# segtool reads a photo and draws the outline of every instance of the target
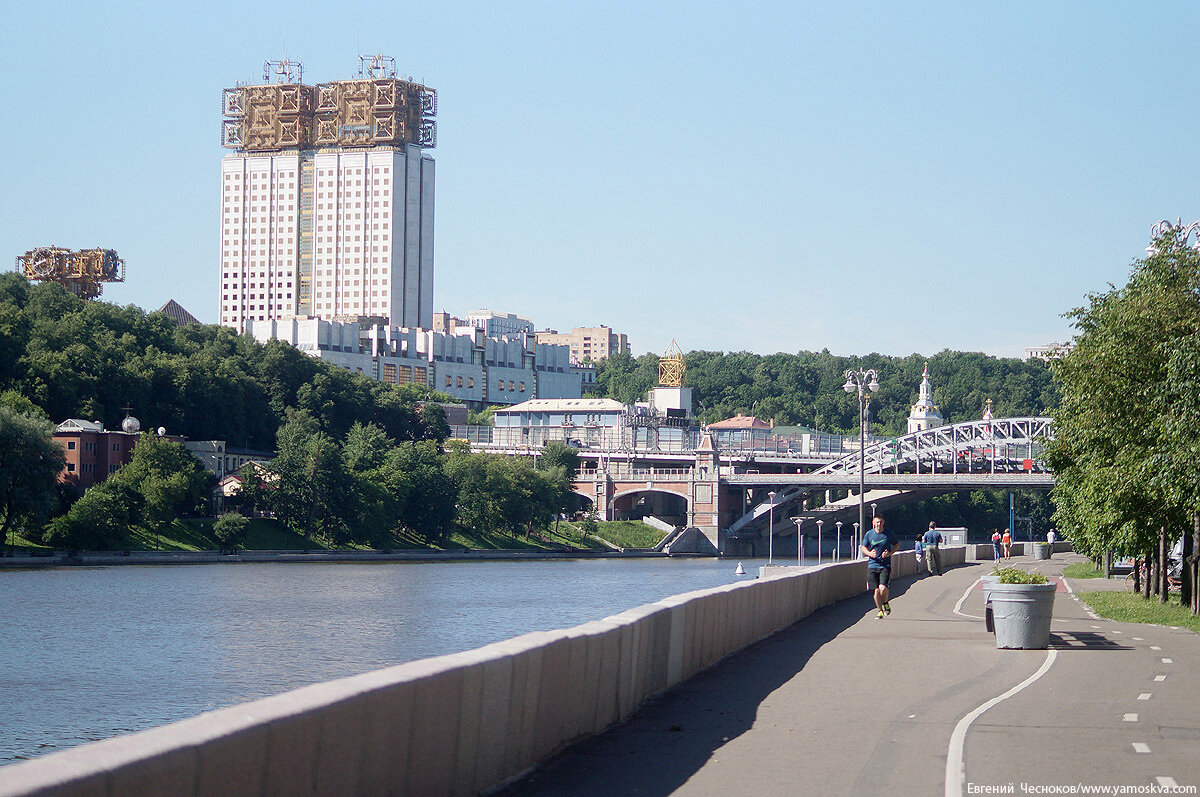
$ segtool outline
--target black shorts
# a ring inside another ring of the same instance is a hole
[[[890,579],[890,568],[884,568],[878,569],[868,568],[868,589],[873,590],[881,586],[887,587]]]

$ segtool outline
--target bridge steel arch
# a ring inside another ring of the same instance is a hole
[[[1006,465],[1014,459],[1031,459],[1034,470],[1047,470],[1036,460],[1043,441],[1052,440],[1054,435],[1053,418],[1032,416],[1011,418],[981,420],[945,425],[877,442],[866,447],[863,453],[864,473],[882,473],[909,463],[914,463],[919,474],[923,462],[932,462],[935,469],[938,462],[948,456],[950,461],[950,472],[959,472],[959,454],[980,450],[991,451],[988,461],[993,471],[997,462]],[[855,452],[817,470],[813,475],[859,472],[860,455]],[[1006,449],[1005,456],[998,455],[997,449]]]

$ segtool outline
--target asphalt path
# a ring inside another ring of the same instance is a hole
[[[905,578],[893,584],[891,616],[878,621],[868,594],[842,601],[749,648],[646,705],[626,723],[568,749],[502,793],[516,795],[607,795],[849,794],[854,795],[1032,793],[1120,793],[1118,787],[1200,786],[1200,635],[1184,630],[1095,619],[1071,592],[1096,586],[1094,581],[1064,581],[1056,594],[1050,651],[999,651],[983,624],[983,596],[976,580],[991,570],[991,562],[957,567],[938,577]],[[1016,556],[1013,564],[1059,576],[1063,565],[1083,557],[1060,554],[1047,563]]]

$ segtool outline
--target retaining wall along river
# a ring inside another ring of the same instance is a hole
[[[679,595],[568,629],[532,633],[462,653],[431,658],[311,686],[146,731],[82,746],[0,769],[0,795],[193,795],[197,797],[269,794],[476,794],[524,774],[556,751],[627,719],[642,703],[747,646],[793,624],[818,608],[864,592],[866,562],[855,561],[777,575]],[[893,576],[911,575],[915,570],[912,551],[893,558]],[[963,565],[967,548],[943,548],[944,566]]]

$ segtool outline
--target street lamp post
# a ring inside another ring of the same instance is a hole
[[[797,546],[798,550],[797,557],[797,566],[802,568],[803,552],[803,538],[801,534],[801,529],[804,518],[801,516],[800,516],[790,518],[796,524]]]
[[[773,560],[773,517],[775,492],[771,490],[768,494],[770,505],[769,530],[768,546],[769,550],[768,561],[768,565],[772,564]]]
[[[821,561],[821,545],[823,526],[824,520],[817,520],[818,530],[818,548],[817,553],[818,565]]]
[[[837,533],[837,543],[840,548],[840,538],[841,530],[843,523],[842,521],[836,521]]]
[[[849,369],[845,371],[846,382],[843,386],[844,391],[852,394],[857,391],[859,406],[860,448],[859,477],[859,528],[865,528],[865,436],[867,391],[873,393],[878,391],[880,387],[877,380],[877,372],[873,369],[863,369],[859,370]]]

